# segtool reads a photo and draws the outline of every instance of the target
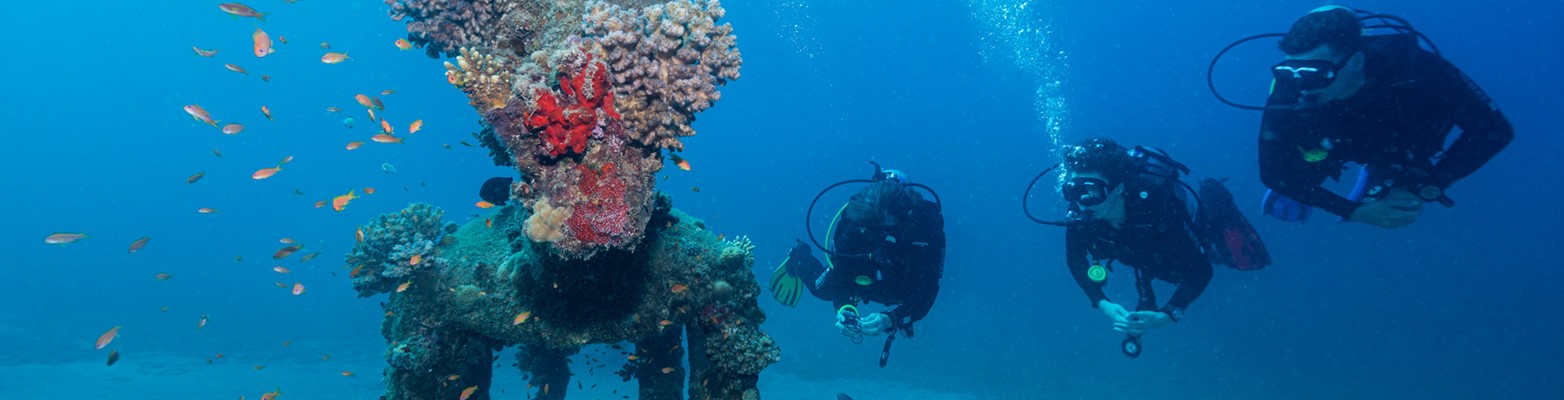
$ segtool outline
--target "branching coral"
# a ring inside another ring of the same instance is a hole
[[[353,268],[349,275],[361,298],[380,293],[390,292],[401,281],[405,280],[420,270],[430,269],[445,262],[435,257],[434,248],[440,243],[445,228],[441,227],[442,210],[425,203],[415,203],[398,212],[381,215],[358,229],[363,235],[345,259]]]
[[[571,217],[571,209],[550,205],[548,197],[541,197],[533,206],[533,213],[525,222],[525,230],[529,239],[538,242],[556,242],[565,238],[564,226],[567,219]]]
[[[491,28],[504,18],[507,5],[505,1],[481,0],[384,0],[390,7],[389,14],[394,21],[406,21],[410,39],[413,44],[424,47],[427,54],[432,58],[457,55],[457,49],[469,46],[484,46],[495,42],[497,31]]]
[[[712,106],[721,96],[716,87],[738,78],[741,59],[730,24],[715,24],[726,13],[717,0],[675,0],[637,10],[627,10],[600,0],[589,3],[582,27],[588,37],[594,38],[601,44],[613,75],[614,90],[619,96],[616,103],[624,117],[628,134],[644,145],[682,151],[681,137],[696,134],[691,125],[695,114]]]
[[[505,108],[511,97],[512,75],[505,65],[505,58],[493,55],[483,54],[478,51],[462,46],[455,65],[448,61],[444,63],[448,83],[462,89],[469,97],[471,105],[482,110],[492,110]]]

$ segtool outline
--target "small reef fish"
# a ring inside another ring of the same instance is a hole
[[[411,281],[409,281],[401,284],[396,288],[396,292],[400,293],[405,291],[410,287]]]
[[[420,131],[423,125],[423,121],[420,119],[411,123],[409,129],[408,133],[411,134],[418,133],[416,132]]]
[[[322,56],[321,61],[326,64],[336,64],[349,59],[346,53],[329,52]]]
[[[283,274],[290,274],[291,272],[292,271],[287,268],[279,265],[280,266],[274,266],[273,271]]]
[[[149,242],[150,238],[149,236],[144,236],[130,244],[128,251],[130,253],[135,253],[144,247]]]
[[[274,175],[281,170],[281,166],[279,166],[270,168],[266,168],[255,171],[252,175],[252,179],[257,180],[263,180],[268,178]]]
[[[282,259],[287,257],[301,249],[302,249],[302,245],[295,244],[295,245],[286,246],[281,248],[274,253],[273,258],[274,260],[278,259]]]
[[[287,347],[291,345],[291,340],[287,340],[287,341],[282,342],[282,346],[285,347]]]
[[[274,119],[269,108],[269,107],[263,105],[262,107],[261,105],[261,110],[264,116],[270,121],[274,121]]]
[[[355,267],[349,272],[350,278],[356,278],[362,270],[364,266],[360,265]]]
[[[154,278],[158,281],[166,281],[169,279],[171,279],[172,275],[168,273],[160,273],[154,276]]]
[[[331,45],[327,42],[321,42],[319,46],[322,49],[330,49],[331,47]]]
[[[482,200],[481,200],[477,202],[476,201],[475,206],[481,209],[486,209],[496,206],[490,202]]]
[[[679,294],[684,292],[689,288],[685,285],[676,283],[671,286],[671,292],[675,294]]]
[[[254,53],[256,57],[263,57],[276,51],[272,48],[273,43],[268,34],[258,27],[252,35],[254,46]]]
[[[376,115],[373,108],[370,108],[366,109],[367,114],[372,122],[378,121],[379,119]]]
[[[280,36],[279,35],[278,40],[280,43],[285,45],[289,43],[288,42],[287,40],[284,36]]]
[[[221,132],[224,134],[231,135],[241,133],[246,129],[242,124],[234,123],[224,125],[221,129]]]
[[[346,370],[345,370],[341,372],[341,375],[345,377],[352,377],[355,375],[352,371]]]
[[[398,38],[394,43],[395,47],[399,49],[404,51],[412,49],[413,45],[404,38]]]
[[[281,282],[274,282],[274,285],[280,288],[287,288],[287,285]]]
[[[422,259],[421,254],[415,254],[410,257],[409,262],[409,266],[416,266],[420,264]]]
[[[355,150],[361,147],[365,143],[361,141],[354,141],[348,143],[344,148],[349,151]]]
[[[350,191],[348,194],[337,196],[332,199],[332,206],[335,211],[340,212],[349,204],[351,200],[359,198],[354,191]]]
[[[213,127],[217,127],[217,122],[211,118],[210,114],[203,108],[198,105],[192,104],[183,107],[184,111],[191,115],[196,120],[207,124]]]
[[[111,366],[115,364],[120,358],[119,353],[115,350],[111,349],[111,351],[107,359],[106,365]]]
[[[353,117],[346,117],[342,122],[345,127],[350,129],[354,127],[354,123],[355,121]]]
[[[213,147],[212,151],[215,156],[219,158],[223,158],[222,154],[218,149],[214,148]]]
[[[380,92],[380,95],[390,95],[395,93],[395,90],[388,89]]]
[[[225,63],[223,66],[231,71],[247,75],[247,71],[243,68],[237,65],[229,63]]]
[[[270,75],[264,74],[259,78],[265,82],[269,83],[271,79]]]
[[[326,110],[327,111],[331,113],[337,113],[341,111],[341,109],[337,107],[333,106],[328,106]]]
[[[475,385],[464,389],[461,394],[458,400],[467,400],[471,397],[473,393],[475,393],[479,386]]]
[[[700,188],[696,186],[692,186],[691,190],[694,192],[698,193],[700,192]]]
[[[305,291],[305,286],[300,283],[296,282],[293,286],[292,290],[292,294],[296,296],[303,294]]]
[[[200,208],[196,211],[199,213],[205,214],[209,214],[218,212],[218,209],[209,207],[202,207],[204,208]]]
[[[380,122],[383,133],[384,132],[387,134],[395,134],[394,129],[388,121],[389,120],[381,119]]]
[[[209,315],[203,315],[198,322],[197,330],[201,330],[206,326],[209,321]],[[221,358],[220,354],[217,358]]]
[[[448,144],[441,144],[441,147],[447,150],[452,150],[452,146],[447,143]]]
[[[447,376],[446,379],[448,381],[453,381],[458,380],[460,379],[460,375],[454,374]]]
[[[525,322],[530,318],[531,312],[529,311],[524,311],[519,313],[514,317],[513,322],[513,326],[518,325]]]
[[[45,238],[45,243],[50,244],[68,244],[87,237],[86,233],[54,233]]]
[[[493,223],[491,218],[486,218],[485,221],[486,225],[488,228],[492,228],[493,227]]]
[[[283,393],[278,388],[272,392],[263,393],[260,400],[276,400],[278,396]],[[265,367],[257,365],[256,371]]]
[[[314,208],[323,208],[327,202],[327,200],[321,200],[314,203]]]
[[[264,22],[266,13],[259,12],[253,8],[240,3],[223,3],[218,6],[224,12],[239,17],[252,17]]]
[[[312,260],[317,257],[321,253],[317,251],[318,252],[313,252],[302,256],[299,262],[302,263],[308,262]]]
[[[357,242],[361,243],[364,242],[365,235],[364,234],[362,228],[358,228],[356,231],[356,238]]]
[[[382,171],[388,174],[393,174],[397,173],[397,168],[393,165],[389,163],[382,163],[381,167]]]
[[[670,320],[664,319],[657,323],[661,326],[669,326],[673,324],[674,324],[674,322]]]
[[[672,372],[676,369],[672,367],[665,367],[661,369],[662,374],[667,374]]]
[[[364,190],[366,193],[366,195],[372,195],[375,193],[375,189],[372,187],[365,187]]]
[[[384,106],[382,102],[377,97],[371,99],[374,106],[375,109],[383,110]]]
[[[681,170],[687,171],[691,170],[689,162],[678,155],[670,152],[669,154],[670,160],[674,162]]]
[[[262,370],[266,368],[264,365],[254,365],[253,364],[252,369],[257,371]],[[266,398],[263,394],[263,399]],[[276,396],[272,397],[275,398],[275,397]]]
[[[121,326],[116,325],[101,335],[97,340],[95,345],[95,349],[100,349],[104,348],[114,340],[118,336]]]
[[[193,51],[199,56],[209,58],[214,56],[218,51],[218,49],[204,50],[196,46],[192,46]]]
[[[357,103],[364,107],[372,109],[375,107],[369,97],[363,94],[356,94],[355,99]]]
[[[286,237],[279,239],[280,244],[295,244],[296,242],[294,239]]]

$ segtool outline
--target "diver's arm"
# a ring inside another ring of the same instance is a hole
[[[1483,90],[1456,67],[1437,55],[1425,54],[1436,71],[1435,89],[1443,101],[1450,105],[1454,123],[1461,129],[1461,133],[1445,151],[1443,157],[1434,168],[1433,184],[1444,187],[1473,173],[1509,144],[1514,134],[1512,125]]]
[[[1098,304],[1107,299],[1103,289],[1104,283],[1092,281],[1088,276],[1089,262],[1087,253],[1090,245],[1091,235],[1089,228],[1080,224],[1071,224],[1066,231],[1066,251],[1065,256],[1067,266],[1073,278],[1087,296],[1093,308],[1097,308]]]
[[[1292,110],[1267,109],[1263,115],[1259,147],[1259,159],[1261,179],[1265,186],[1287,197],[1309,206],[1317,207],[1342,217],[1349,217],[1360,204],[1321,187],[1321,183],[1342,165],[1340,161],[1328,159],[1310,162],[1304,158],[1305,144],[1295,138],[1302,135],[1303,127],[1295,120]],[[1277,95],[1272,95],[1272,102],[1277,101]],[[1311,148],[1319,145],[1310,143]]]

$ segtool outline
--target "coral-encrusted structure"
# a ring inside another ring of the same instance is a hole
[[[353,284],[362,296],[389,293],[382,332],[387,340],[386,400],[457,398],[464,387],[482,387],[469,400],[487,400],[493,350],[518,346],[518,366],[527,372],[537,399],[563,399],[571,384],[568,357],[587,345],[632,342],[636,346],[620,373],[639,380],[641,399],[720,398],[758,399],[758,373],[778,359],[778,346],[758,327],[765,318],[758,306],[751,245],[745,240],[721,241],[699,221],[672,209],[670,197],[656,194],[654,176],[663,166],[663,151],[681,151],[696,115],[721,98],[717,88],[738,77],[741,62],[731,26],[717,23],[725,12],[716,0],[387,0],[393,19],[408,22],[409,39],[433,57],[448,56],[445,80],[465,93],[484,124],[475,136],[498,165],[514,165],[521,176],[510,189],[514,201],[449,233],[426,227],[429,211],[421,207],[365,225],[366,238],[348,257],[357,266]],[[404,218],[417,214],[417,234]]]
[[[432,251],[441,260],[437,268],[417,269],[402,281],[407,290],[391,291],[382,331],[387,340],[386,399],[396,400],[456,398],[461,389],[472,386],[490,387],[492,352],[507,346],[520,347],[518,365],[529,373],[538,399],[563,399],[572,376],[566,359],[586,345],[627,341],[636,344],[622,372],[640,380],[640,399],[681,399],[687,388],[692,398],[758,398],[758,373],[779,359],[779,347],[759,328],[765,317],[757,304],[761,291],[753,273],[753,247],[745,237],[724,241],[705,228],[704,223],[673,209],[666,197],[659,196],[646,241],[636,251],[610,250],[590,260],[559,259],[544,243],[527,240],[523,221],[532,217],[526,208],[514,203],[483,219],[477,219],[442,237]],[[399,242],[378,238],[358,247],[354,254],[389,254]],[[679,350],[687,337],[690,353]],[[365,230],[386,224],[374,220]],[[458,382],[446,381],[450,375],[460,376]]]

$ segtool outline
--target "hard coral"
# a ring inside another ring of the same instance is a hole
[[[471,105],[482,110],[492,110],[505,108],[511,97],[512,74],[507,70],[504,57],[483,54],[475,50],[463,46],[455,64],[444,62],[448,83],[462,89],[469,97]]]
[[[726,13],[717,0],[675,0],[635,10],[627,10],[600,0],[589,3],[582,27],[588,37],[596,39],[604,49],[618,97],[616,104],[624,115],[627,132],[644,145],[682,151],[681,137],[696,134],[691,125],[695,114],[712,106],[721,97],[717,87],[739,77],[739,68],[742,62],[730,24],[715,24]]]
[[[359,228],[363,235],[363,240],[356,243],[345,259],[353,268],[349,275],[360,297],[389,292],[401,281],[405,280],[418,271],[431,269],[444,262],[434,256],[434,249],[440,242],[444,231],[441,225],[443,211],[426,203],[415,203],[398,212],[382,215]],[[413,255],[418,255],[421,260],[416,266],[411,261]]]
[[[594,62],[590,53],[586,53],[584,62],[579,71],[572,73],[560,71],[555,74],[559,82],[558,97],[554,91],[537,88],[532,112],[524,122],[530,130],[543,138],[544,150],[550,157],[557,157],[567,153],[584,154],[589,135],[602,132],[603,120],[622,118],[614,109],[613,93],[608,90],[606,66],[600,61]]]
[[[486,46],[498,40],[495,36],[496,31],[490,28],[504,18],[507,2],[488,0],[384,0],[390,7],[389,14],[394,21],[407,20],[409,38],[413,44],[424,47],[427,54],[432,58],[457,55],[457,49],[469,46]]]

